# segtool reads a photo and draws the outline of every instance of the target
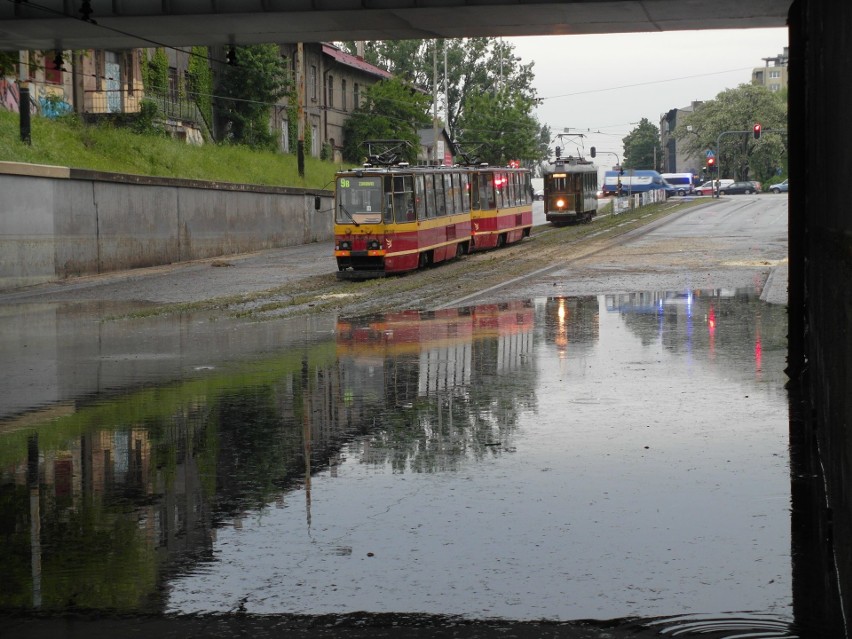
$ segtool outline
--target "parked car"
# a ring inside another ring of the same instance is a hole
[[[695,189],[695,193],[699,195],[713,195],[714,191],[714,180],[709,180],[711,181],[707,181],[700,186]],[[721,188],[723,188],[733,183],[735,181],[728,179],[720,180]]]
[[[775,194],[784,193],[788,193],[788,180],[786,179],[780,183],[776,183],[769,186],[769,191]]]
[[[541,201],[544,200],[544,193],[543,189],[539,189],[534,191],[533,195],[533,199],[537,201]]]
[[[749,194],[758,192],[756,189],[752,181],[740,181],[727,185],[728,186],[722,185],[720,188],[720,195],[739,194]]]
[[[713,186],[713,181],[708,181],[695,188],[695,193],[698,195],[708,195],[712,194]]]

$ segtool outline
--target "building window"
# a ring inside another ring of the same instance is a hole
[[[778,70],[773,70],[769,72],[769,77],[773,79],[776,79],[781,77],[781,72]]]
[[[347,87],[347,83],[345,79],[341,79],[341,92],[342,110],[347,112],[347,95],[346,91]]]
[[[134,93],[135,85],[137,55],[135,50],[131,50],[125,57],[127,84],[127,92],[131,97]]]
[[[332,75],[328,75],[327,80],[327,107],[333,109],[334,107],[334,80]]]
[[[354,83],[353,92],[353,108],[356,109],[360,106],[360,88],[358,83]]]
[[[61,51],[57,51],[54,55],[46,54],[44,57],[44,66],[45,82],[53,84],[62,84],[62,71],[63,55]]]
[[[317,68],[314,64],[310,66],[309,77],[310,94],[312,102],[317,100],[318,87],[317,84],[318,80],[317,73]]]
[[[775,92],[779,91],[781,88],[780,84],[773,83],[769,85],[769,87],[770,91]]]
[[[318,157],[320,152],[319,135],[319,128],[315,123],[311,128],[311,153],[314,157]]]

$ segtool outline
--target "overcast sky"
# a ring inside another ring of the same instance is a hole
[[[763,58],[778,56],[788,44],[787,28],[758,29],[566,36],[509,37],[523,63],[534,62],[535,86],[542,103],[537,110],[538,119],[556,134],[567,128],[587,134],[584,140],[586,157],[593,144],[598,150],[615,152],[623,159],[622,139],[645,117],[659,127],[660,115],[671,109],[687,106],[693,101],[710,100],[722,91],[750,81],[752,68],[764,66]],[[598,159],[599,164],[613,162],[605,156]]]

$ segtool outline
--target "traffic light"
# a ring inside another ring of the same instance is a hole
[[[755,123],[753,127],[753,136],[755,140],[756,140],[760,139],[761,133],[761,124],[757,123]]]
[[[712,156],[707,158],[707,170],[710,174],[711,173],[715,172],[716,168],[716,162],[715,157]]]

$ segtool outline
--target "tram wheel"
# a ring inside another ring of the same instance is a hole
[[[428,254],[425,252],[420,252],[419,257],[418,268],[422,269],[428,267],[429,261]]]
[[[506,238],[505,234],[502,234],[498,236],[497,243],[497,248],[502,248],[505,246],[506,242]]]
[[[457,245],[456,252],[456,258],[458,258],[462,257],[465,253],[464,245],[462,243],[458,243]]]

